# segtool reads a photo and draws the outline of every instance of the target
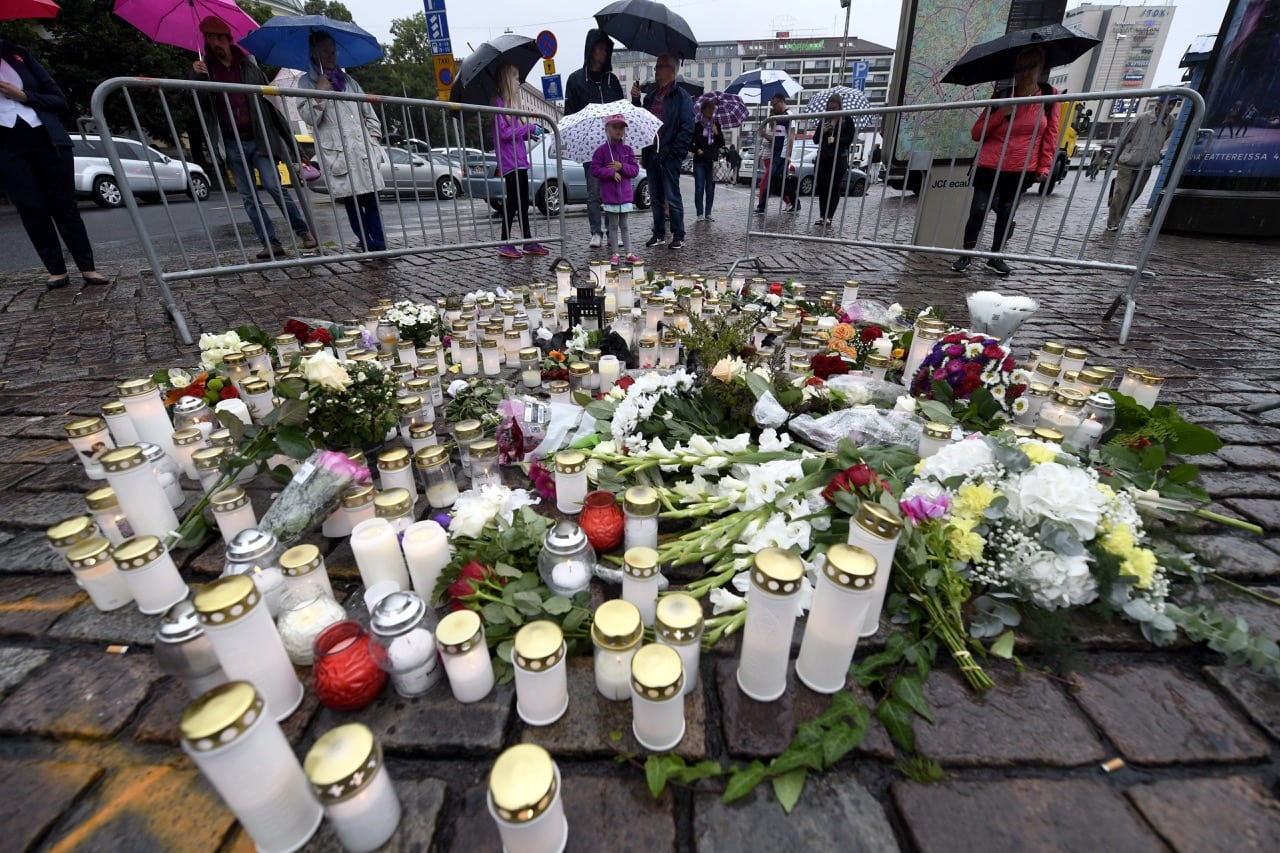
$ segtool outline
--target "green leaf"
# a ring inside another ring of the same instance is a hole
[[[308,439],[304,431],[296,427],[285,425],[279,425],[276,429],[276,445],[282,453],[294,459],[303,460],[309,457],[314,449],[312,442]]]
[[[767,776],[766,767],[758,760],[754,760],[744,769],[735,771],[729,779],[721,801],[726,804],[731,803],[747,794]]]
[[[524,624],[525,619],[522,619],[520,613],[513,607],[506,605],[502,605],[504,615],[509,623],[513,625],[520,625]]]
[[[269,474],[273,482],[283,485],[287,485],[292,480],[294,473],[287,465],[281,464],[273,467],[269,470]]]
[[[774,793],[785,813],[790,814],[797,803],[804,787],[807,772],[806,768],[798,768],[782,775],[773,777],[772,782]]]
[[[611,730],[609,734],[610,741],[616,743],[621,742],[623,738],[623,732],[620,730]]]
[[[221,411],[216,414],[223,428],[229,431],[234,442],[238,443],[244,435],[245,429],[245,424],[235,415],[227,411]]]
[[[543,610],[550,615],[559,615],[567,613],[574,607],[567,597],[559,596],[553,596],[545,601],[543,605]]]
[[[912,728],[913,713],[911,708],[901,701],[893,697],[889,697],[882,701],[875,711],[875,716],[885,728],[890,737],[895,744],[907,751],[914,751],[914,736]]]
[[[1153,444],[1144,449],[1140,455],[1140,464],[1142,469],[1149,472],[1153,472],[1158,471],[1163,464],[1166,457],[1166,451],[1163,445]]]
[[[647,758],[645,762],[645,771],[646,781],[651,794],[655,798],[659,797],[666,786],[669,757],[651,754]]]
[[[593,402],[593,398],[590,393],[582,391],[577,391],[572,394],[572,398],[575,403],[585,408]]]
[[[616,410],[616,403],[610,401],[596,400],[588,403],[585,407],[586,413],[597,420],[611,420]]]
[[[957,421],[952,414],[950,406],[937,400],[919,400],[918,405],[921,415],[930,421],[934,421],[946,424],[953,424]]]
[[[822,746],[824,764],[828,767],[832,766],[847,754],[861,744],[865,738],[867,727],[870,717],[870,710],[865,706],[859,704],[860,719],[857,725],[853,726],[842,724],[836,725],[829,729],[823,737]]]
[[[521,570],[499,561],[494,567],[494,572],[500,577],[516,579],[521,578],[525,573]]]
[[[892,687],[892,696],[906,704],[911,710],[930,723],[934,722],[931,710],[923,693],[923,680],[918,673],[909,672],[899,676],[894,681]]]
[[[535,592],[531,591],[521,591],[514,594],[515,606],[519,611],[527,616],[537,616],[541,615],[543,608],[541,597]]]
[[[571,611],[562,623],[562,627],[565,633],[572,633],[578,629],[589,615],[589,611],[579,608]]]
[[[761,399],[765,393],[772,391],[773,386],[771,381],[751,371],[747,371],[743,377],[748,389],[757,400]]]
[[[1199,472],[1199,466],[1188,463],[1183,463],[1174,466],[1164,473],[1164,478],[1166,482],[1179,485],[1188,483],[1195,479]]]
[[[990,653],[995,656],[1005,659],[1010,659],[1013,655],[1015,643],[1015,636],[1013,630],[1006,630],[990,647]]]
[[[481,610],[482,615],[486,624],[492,626],[499,626],[507,624],[507,620],[503,610],[503,606],[495,602],[489,602],[484,605]]]
[[[1196,456],[1214,452],[1223,446],[1222,440],[1210,430],[1200,425],[1184,421],[1180,419],[1171,425],[1176,435],[1170,449],[1176,453],[1189,456]]]

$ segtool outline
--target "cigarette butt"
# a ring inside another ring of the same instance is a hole
[[[1101,766],[1101,768],[1104,772],[1109,773],[1117,771],[1125,766],[1125,762],[1121,757],[1116,757],[1104,762]]]
[[[128,650],[129,646],[127,645],[114,644],[108,646],[105,651],[109,654],[124,655]]]

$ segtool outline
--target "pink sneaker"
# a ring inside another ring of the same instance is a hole
[[[620,261],[619,255],[615,254],[610,257],[610,263],[614,265],[618,264]]]
[[[642,259],[638,256],[633,253],[627,256],[626,259],[628,262],[633,264],[638,263],[642,263]]]

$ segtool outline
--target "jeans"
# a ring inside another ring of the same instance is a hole
[[[714,162],[698,162],[694,161],[693,166],[695,209],[698,216],[711,216],[715,193]]]
[[[588,162],[584,169],[586,178],[587,198],[587,212],[589,228],[592,235],[603,234],[605,229],[602,224],[602,216],[600,180],[592,172]]]
[[[380,251],[387,248],[376,193],[370,192],[343,198],[350,225],[357,239],[364,248],[370,251]]]
[[[680,187],[680,168],[682,160],[656,153],[647,154],[645,167],[648,174],[653,217],[653,237],[663,238],[666,233],[668,212],[670,219],[670,228],[673,239],[683,241],[685,236],[683,216],[683,205]]]
[[[274,226],[254,185],[253,168],[257,170],[262,188],[285,214],[292,231],[299,236],[307,234],[309,227],[291,196],[285,193],[279,182],[279,174],[275,159],[267,153],[259,152],[253,140],[224,139],[224,144],[227,164],[231,170],[246,211],[259,242],[264,243],[279,243]]]

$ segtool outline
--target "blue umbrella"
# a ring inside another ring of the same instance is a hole
[[[802,85],[784,71],[773,69],[754,69],[740,74],[723,90],[727,93],[739,95],[746,104],[763,104],[768,102],[775,96],[780,94],[789,100],[803,89]]]
[[[310,57],[313,34],[323,34],[333,39],[337,50],[339,66],[346,68],[356,67],[383,58],[384,50],[373,35],[354,24],[336,20],[321,15],[275,16],[238,43],[261,62],[302,71],[310,70],[313,64]]]

